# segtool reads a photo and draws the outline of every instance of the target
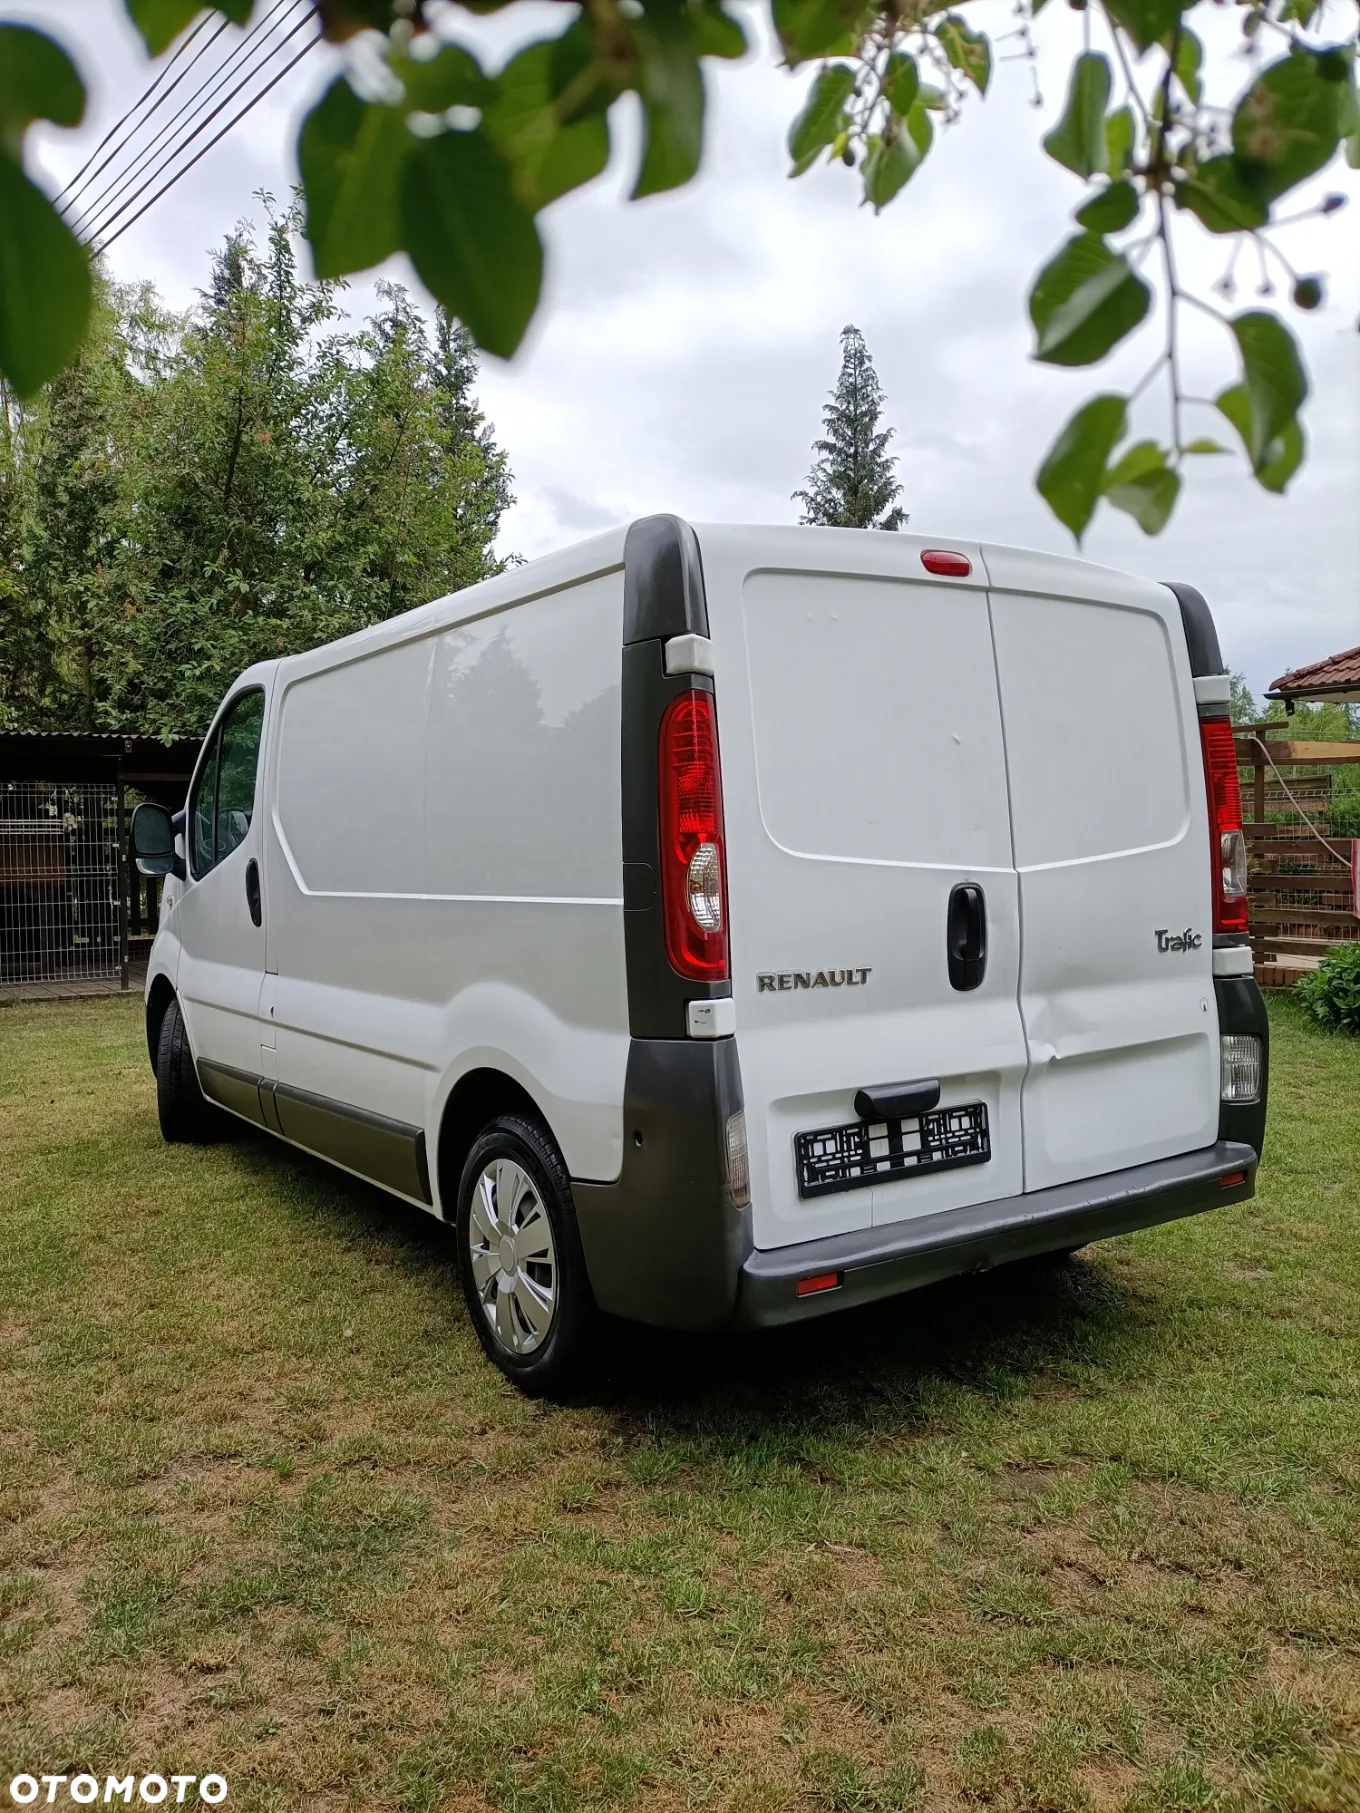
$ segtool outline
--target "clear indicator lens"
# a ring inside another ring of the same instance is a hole
[[[720,860],[716,844],[706,841],[692,854],[687,867],[687,900],[690,913],[698,927],[705,932],[718,932],[722,925],[722,896]]]
[[[726,1145],[728,1188],[731,1201],[735,1208],[744,1208],[750,1201],[749,1161],[744,1110],[739,1110],[728,1119],[726,1126]]]
[[[1241,830],[1229,830],[1220,834],[1220,854],[1222,869],[1222,890],[1225,898],[1243,898],[1247,892],[1247,853],[1244,835]]]
[[[1226,1103],[1245,1104],[1260,1100],[1262,1047],[1258,1036],[1239,1034],[1222,1034],[1221,1039],[1221,1100]]]

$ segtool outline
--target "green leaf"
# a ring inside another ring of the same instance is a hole
[[[140,33],[151,56],[158,56],[205,7],[205,0],[124,0],[128,13]],[[235,24],[244,24],[250,16],[253,0],[212,0],[212,8]]]
[[[1111,89],[1111,71],[1107,59],[1101,54],[1088,52],[1078,57],[1073,66],[1064,113],[1058,123],[1043,139],[1044,148],[1051,157],[1078,175],[1087,178],[1106,170],[1108,155],[1105,127],[1105,112]]]
[[[890,142],[876,136],[870,142],[870,149],[864,165],[864,199],[878,212],[892,200],[918,168],[931,144],[933,131],[927,112],[919,102],[912,107],[903,128],[898,130]]]
[[[67,128],[78,126],[84,114],[85,88],[70,58],[48,35],[23,25],[0,25],[0,147],[7,147],[14,158],[19,156],[23,132],[35,120],[42,119]]]
[[[20,396],[30,395],[67,365],[81,343],[89,312],[92,290],[88,255],[46,197],[29,181],[16,161],[0,153],[0,369]]]
[[[917,99],[920,88],[919,70],[915,58],[906,53],[893,53],[889,58],[882,81],[882,92],[892,111],[900,117],[904,117]]]
[[[1106,9],[1114,23],[1123,28],[1141,54],[1160,41],[1167,38],[1175,26],[1182,10],[1182,0],[1106,0]]]
[[[1203,49],[1200,41],[1194,32],[1182,23],[1178,38],[1173,32],[1173,39],[1176,43],[1175,75],[1190,100],[1198,105],[1201,98],[1201,83],[1199,74],[1203,59]]]
[[[1175,198],[1176,207],[1191,211],[1211,233],[1221,234],[1255,230],[1266,223],[1269,213],[1268,201],[1246,180],[1237,159],[1232,154],[1224,154],[1210,159],[1176,184]]]
[[[458,45],[446,44],[432,58],[423,61],[404,55],[389,56],[389,67],[402,83],[406,93],[406,103],[410,110],[439,114],[454,106],[482,107],[492,95],[492,84],[474,58]]]
[[[951,65],[970,79],[980,94],[985,94],[990,80],[992,62],[990,41],[985,34],[975,31],[960,16],[950,13],[935,29],[935,34]]]
[[[1282,493],[1303,459],[1306,445],[1304,434],[1297,418],[1292,418],[1283,430],[1265,449],[1259,462],[1252,454],[1253,419],[1251,402],[1245,386],[1237,385],[1223,391],[1217,399],[1218,409],[1238,431],[1251,461],[1254,474],[1264,488],[1278,494]]]
[[[1264,70],[1239,103],[1232,121],[1233,151],[1246,180],[1267,200],[1274,200],[1324,166],[1336,152],[1345,116],[1346,80],[1338,79],[1328,54],[1296,47],[1289,55]]]
[[[734,60],[744,55],[749,47],[745,31],[739,22],[723,8],[719,0],[705,0],[704,4],[691,9],[690,16],[695,48],[698,55]]]
[[[561,125],[553,94],[556,40],[545,40],[527,47],[509,62],[494,83],[494,98],[483,110],[483,128],[512,168],[518,199],[533,212],[600,174],[608,162],[610,143],[608,122],[603,112],[593,112]]]
[[[682,0],[643,0],[645,13],[631,25],[640,60],[638,87],[644,116],[645,138],[642,160],[632,196],[636,199],[683,185],[696,174],[702,149],[704,110],[704,85],[698,57],[689,31]]]
[[[788,137],[788,149],[793,162],[792,176],[800,175],[808,168],[823,148],[834,142],[845,121],[845,105],[855,88],[856,71],[846,64],[832,64],[823,68],[812,88],[805,106],[792,125]]]
[[[1174,506],[1180,487],[1179,475],[1168,466],[1166,453],[1154,442],[1146,441],[1133,446],[1105,476],[1102,489],[1111,504],[1133,517],[1147,535],[1156,535],[1164,527]]]
[[[401,209],[403,242],[420,277],[432,294],[465,323],[480,347],[508,358],[517,349],[537,305],[542,279],[543,253],[532,216],[515,194],[510,167],[482,130],[450,133],[417,143],[403,166]]]
[[[1141,204],[1138,192],[1129,181],[1122,180],[1112,183],[1095,195],[1076,212],[1075,220],[1090,232],[1101,233],[1117,232],[1127,227],[1137,218]]]
[[[1208,437],[1198,437],[1187,445],[1183,450],[1187,455],[1211,455],[1226,454],[1229,450],[1220,443]]]
[[[1122,255],[1117,254],[1096,234],[1084,233],[1073,237],[1038,275],[1029,296],[1030,314],[1036,330],[1035,356],[1042,362],[1070,366],[1095,364],[1142,321],[1150,305],[1151,292]]]
[[[623,73],[618,67],[606,67],[599,58],[593,30],[583,15],[552,42],[550,95],[557,104],[560,117],[565,125],[590,114],[604,113],[623,90]]]
[[[1353,168],[1360,168],[1360,95],[1356,86],[1354,64],[1352,63],[1349,79],[1342,87],[1339,129],[1343,139],[1347,164]]]
[[[852,51],[861,30],[872,16],[872,4],[862,0],[772,0],[773,19],[787,63],[791,68],[813,57],[847,54]]]
[[[401,248],[400,179],[402,164],[416,144],[400,110],[360,100],[343,75],[335,79],[303,122],[298,141],[299,166],[306,200],[306,229],[318,278],[333,278],[373,266]]]
[[[1113,448],[1124,433],[1126,414],[1125,398],[1106,393],[1093,399],[1074,414],[1054,442],[1037,475],[1036,486],[1055,515],[1080,541],[1088,525],[1100,495],[1107,461]]]
[[[1135,139],[1135,129],[1133,113],[1127,105],[1109,115],[1105,122],[1108,173],[1113,178],[1121,176],[1131,168],[1133,161],[1133,150]]]
[[[1308,393],[1307,381],[1293,335],[1277,317],[1265,311],[1251,311],[1235,318],[1231,324],[1243,359],[1243,382],[1248,401],[1248,430],[1243,434],[1254,469],[1268,464],[1271,446],[1295,417]]]

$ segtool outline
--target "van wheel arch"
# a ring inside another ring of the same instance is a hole
[[[459,1186],[468,1154],[479,1135],[492,1121],[507,1114],[526,1116],[541,1125],[556,1142],[549,1121],[536,1101],[522,1085],[505,1073],[487,1066],[468,1072],[455,1086],[442,1112],[437,1149],[437,1179],[441,1217],[452,1225],[456,1215]]]
[[[146,1033],[149,1056],[153,1074],[156,1074],[161,1027],[166,1012],[172,1001],[176,998],[174,989],[168,978],[162,974],[157,976],[152,983],[146,1006]]]

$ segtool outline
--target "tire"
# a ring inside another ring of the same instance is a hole
[[[518,1114],[507,1114],[490,1123],[472,1144],[459,1185],[456,1230],[459,1270],[472,1324],[486,1356],[527,1395],[557,1392],[582,1375],[593,1347],[598,1317],[581,1248],[568,1173],[549,1133],[539,1123]]]
[[[206,1143],[222,1136],[222,1118],[203,1096],[197,1077],[182,1014],[177,1000],[171,999],[161,1021],[157,1050],[156,1072],[158,1117],[163,1139],[169,1143]]]

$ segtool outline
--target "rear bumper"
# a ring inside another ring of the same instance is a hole
[[[1028,1194],[770,1251],[751,1250],[742,1265],[734,1321],[737,1326],[764,1327],[800,1320],[919,1287],[952,1276],[1081,1245],[1246,1199],[1254,1194],[1257,1150],[1239,1141],[1224,1139],[1203,1150]],[[795,1294],[798,1279],[839,1272],[840,1286],[802,1299]],[[1242,1173],[1241,1183],[1224,1184],[1235,1173]]]

